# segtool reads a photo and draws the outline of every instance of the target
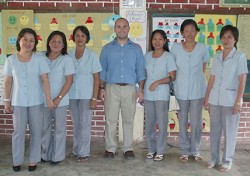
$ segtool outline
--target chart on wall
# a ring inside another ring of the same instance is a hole
[[[206,44],[208,48],[210,59],[207,66],[209,68],[211,67],[213,60],[215,54],[222,51],[222,47],[219,35],[221,30],[223,26],[228,25],[232,25],[236,26],[237,15],[224,15],[198,14],[196,15],[195,16],[195,21],[197,22],[199,29],[200,27],[200,31],[197,35],[196,41]]]
[[[140,45],[142,49],[144,54],[146,53],[146,46],[147,40],[146,42],[147,36],[147,11],[145,10],[136,10],[138,11],[131,9],[122,9],[124,10],[120,10],[120,12],[121,16],[122,16],[128,20],[130,27],[129,36],[130,40]]]
[[[16,52],[16,42],[17,36],[21,29],[26,27],[33,28],[34,26],[34,21],[33,19],[34,15],[33,10],[2,10],[2,25],[3,35],[3,42],[5,45],[3,46],[3,50],[5,54],[12,54]]]
[[[113,31],[114,24],[115,20],[121,16],[115,14],[109,13],[36,13],[34,19],[34,26],[36,31],[38,35],[38,51],[42,51],[46,50],[46,41],[49,35],[53,31],[58,30],[64,32],[66,36],[67,40],[68,47],[69,49],[75,47],[75,43],[73,41],[72,34],[75,27],[79,25],[85,25],[88,29],[90,33],[90,39],[87,45],[87,47],[100,54],[101,48],[116,37],[115,33]]]
[[[178,16],[180,17],[175,16],[173,17],[155,17],[153,18],[153,22],[152,27],[153,25],[153,31],[157,29],[159,29],[164,30],[167,36],[169,44],[169,48],[171,48],[172,44],[175,42],[180,42],[184,40],[180,32],[180,27],[182,23],[185,19],[194,19],[194,17],[192,16]]]

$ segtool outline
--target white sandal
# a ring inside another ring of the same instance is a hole
[[[180,161],[184,163],[188,162],[188,155],[181,155],[180,157]]]
[[[146,156],[147,159],[153,159],[156,153],[153,153],[149,152]]]
[[[157,154],[154,159],[154,161],[159,161],[163,160],[163,155],[159,155]]]
[[[223,163],[220,169],[221,172],[228,172],[231,168],[231,166],[224,164]]]
[[[199,154],[194,156],[195,161],[202,161],[203,159],[203,157]]]
[[[216,165],[217,164],[211,161],[207,164],[207,168],[210,169],[214,168]]]

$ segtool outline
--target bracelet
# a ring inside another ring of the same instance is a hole
[[[101,89],[105,89],[105,87],[101,86],[99,87],[100,91]]]
[[[96,98],[92,98],[92,100],[97,101],[97,99]]]
[[[10,99],[3,99],[4,102],[10,102]]]
[[[61,95],[57,96],[61,99],[63,98]]]
[[[241,103],[237,103],[237,105],[241,105]]]

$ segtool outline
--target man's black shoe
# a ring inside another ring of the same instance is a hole
[[[21,166],[20,165],[18,166],[13,166],[13,170],[16,172],[20,171],[21,170]]]
[[[134,152],[132,151],[126,151],[124,154],[125,159],[129,159],[127,160],[131,159],[134,159],[135,157]]]
[[[50,164],[53,165],[57,165],[61,162],[59,161],[55,161],[57,162],[51,161],[50,160]]]
[[[106,150],[105,153],[104,157],[107,158],[114,158],[115,154],[116,153],[110,152]]]
[[[37,166],[35,165],[33,166],[28,166],[28,171],[32,172],[35,171]]]

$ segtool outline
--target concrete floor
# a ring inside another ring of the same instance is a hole
[[[204,158],[204,161],[198,162],[191,159],[188,163],[181,163],[179,160],[179,148],[175,142],[169,142],[169,148],[168,153],[164,156],[164,160],[159,162],[155,162],[152,160],[144,158],[147,152],[147,149],[145,141],[136,143],[134,147],[136,158],[133,160],[124,160],[122,151],[119,149],[117,154],[114,159],[107,159],[103,158],[104,152],[104,143],[103,139],[92,139],[91,150],[91,157],[87,162],[79,163],[75,157],[70,157],[72,142],[72,138],[67,139],[67,156],[65,160],[58,165],[53,166],[48,163],[40,164],[37,165],[38,167],[35,172],[27,172],[27,149],[26,152],[25,164],[22,165],[21,171],[16,173],[12,170],[11,151],[11,136],[7,137],[0,137],[0,176],[74,176],[164,176],[218,176],[222,175],[231,176],[250,176],[250,145],[237,145],[237,147],[233,167],[229,172],[225,173],[220,172],[218,169],[207,169],[206,165],[210,157],[209,149],[209,145],[203,143],[201,147],[201,153]]]

